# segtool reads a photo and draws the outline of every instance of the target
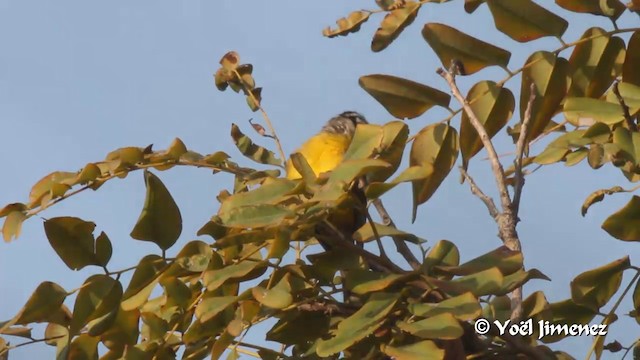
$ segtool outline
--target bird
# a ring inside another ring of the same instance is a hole
[[[355,133],[358,124],[369,124],[363,115],[354,111],[345,111],[338,115],[333,117],[322,127],[321,131],[307,140],[296,152],[302,154],[311,168],[317,176],[321,174],[332,170],[341,163],[345,153],[348,148]],[[290,160],[286,163],[286,170],[287,178],[292,180],[301,178],[301,176]]]
[[[295,152],[300,153],[305,159],[310,167],[317,176],[335,169],[343,160],[345,154],[354,136],[357,126],[369,123],[361,113],[354,111],[345,111],[329,119],[321,130],[306,141]],[[367,221],[362,209],[366,204],[366,199],[361,181],[356,181],[350,189],[350,199],[354,205],[338,209],[331,215],[327,219],[328,224],[319,223],[316,227],[316,237],[324,249],[328,251],[334,247],[330,244],[344,238],[351,241],[354,233]],[[291,180],[301,179],[301,175],[289,159],[286,164],[286,177]],[[337,229],[340,233],[336,234]]]

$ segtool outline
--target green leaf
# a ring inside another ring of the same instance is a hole
[[[93,275],[86,280],[80,290],[76,298],[69,332],[74,335],[78,334],[81,329],[90,321],[101,317],[110,313],[118,308],[123,294],[123,289],[121,283],[106,275]]]
[[[290,163],[301,176],[305,184],[315,184],[317,177],[315,173],[309,164],[306,159],[301,153],[296,152],[291,154],[290,159],[289,158]],[[290,167],[289,162],[287,166],[288,170]],[[296,176],[287,174],[293,178]]]
[[[625,59],[623,64],[622,75],[623,82],[630,83],[640,87],[640,68],[636,65],[640,63],[640,30],[636,30],[632,35],[629,40],[626,51]]]
[[[25,204],[21,203],[13,203],[5,205],[3,208],[0,209],[0,218],[2,218],[7,216],[12,212],[16,211],[20,212],[24,212],[27,210],[27,206]]]
[[[534,53],[527,59],[521,83],[520,100],[520,120],[524,119],[525,112],[531,96],[531,83],[535,84],[535,97],[532,104],[531,111],[531,117],[527,136],[527,140],[530,141],[536,138],[544,132],[552,117],[559,111],[560,105],[566,94],[567,89],[570,83],[569,70],[569,64],[567,60],[557,56],[552,53],[543,51],[539,51]]]
[[[345,282],[346,286],[356,294],[364,294],[383,290],[400,281],[407,278],[408,275],[392,274],[387,274],[360,269],[353,269],[355,270],[350,270],[346,276]]]
[[[134,239],[156,243],[163,251],[169,248],[176,242],[180,235],[182,230],[182,218],[178,207],[170,193],[158,177],[148,171],[144,171],[144,176],[146,188],[146,196],[144,206],[136,224],[130,235]]]
[[[473,86],[469,91],[466,98],[474,113],[478,119],[483,125],[489,136],[491,138],[501,130],[512,116],[515,105],[515,100],[513,94],[509,89],[497,86],[495,82],[491,81],[481,81]],[[470,159],[482,149],[483,145],[477,132],[470,122],[468,114],[463,111],[460,130],[460,148],[462,155],[463,167],[466,169]]]
[[[588,324],[595,316],[597,312],[587,307],[579,305],[574,302],[570,299],[549,304],[549,308],[553,317],[547,321],[551,324],[556,324],[560,325],[567,324]],[[558,341],[567,336],[564,332],[560,332],[555,335],[549,335],[542,337],[541,341],[545,343],[552,343]]]
[[[611,136],[612,132],[610,127],[606,124],[597,122],[590,126],[583,135],[584,138],[590,139],[592,143],[600,144],[609,143]]]
[[[473,13],[479,6],[483,4],[486,0],[465,0],[464,7],[465,11],[469,14]]]
[[[625,11],[625,6],[618,0],[606,0],[606,6],[603,10],[602,4],[602,0],[555,0],[556,4],[567,10],[580,13],[587,13],[610,17],[616,19]]]
[[[130,311],[138,308],[147,302],[148,298],[152,291],[158,283],[160,275],[166,270],[167,265],[164,259],[159,256],[153,255],[148,255],[141,259],[123,296],[122,307],[125,311]]]
[[[402,330],[420,338],[427,339],[452,340],[459,338],[464,332],[457,319],[451,313],[443,313],[425,319],[410,323],[404,322],[400,322],[396,325]]]
[[[220,269],[212,269],[205,272],[203,280],[205,285],[209,291],[213,291],[225,283],[229,279],[245,277],[255,269],[263,268],[266,266],[262,262],[246,260],[237,264],[232,264]]]
[[[401,183],[408,182],[412,182],[418,180],[423,180],[433,175],[433,169],[429,164],[424,166],[410,166],[394,179],[387,182],[373,182],[368,184],[365,191],[367,198],[372,199],[378,198]]]
[[[261,164],[280,165],[282,164],[282,160],[278,159],[275,153],[261,146],[254,144],[252,140],[242,132],[236,124],[232,124],[231,131],[231,136],[240,152],[245,156]]]
[[[95,247],[96,259],[97,265],[104,267],[108,264],[111,258],[112,254],[112,245],[110,240],[107,235],[102,231],[96,239],[96,249]]]
[[[19,325],[25,325],[36,322],[42,322],[46,321],[55,313],[59,310],[67,296],[68,295],[66,291],[56,283],[46,281],[39,284],[34,292],[14,319],[13,323]]]
[[[568,22],[561,17],[529,0],[487,0],[487,3],[493,16],[496,28],[518,42],[528,42],[546,36],[562,37],[568,26]]]
[[[503,245],[494,250],[473,259],[459,266],[437,266],[437,270],[446,273],[459,276],[465,275],[469,275],[495,267],[499,269],[503,275],[509,275],[521,269],[523,265],[523,257],[521,252],[512,250]]]
[[[575,278],[571,283],[571,293],[572,299],[576,304],[590,308],[596,311],[606,304],[617,291],[621,283],[624,270],[629,269],[631,265],[628,256],[619,259],[608,264],[582,273]]]
[[[389,75],[374,74],[372,75],[362,76],[359,80],[360,86],[373,97],[392,115],[401,119],[412,119],[421,115],[434,106],[448,107],[450,102],[450,95],[439,90],[410,80]]]
[[[630,83],[624,82],[620,82],[618,85],[618,89],[620,94],[629,110],[630,115],[636,115],[640,110],[640,87]],[[612,87],[606,94],[606,99],[608,102],[620,105],[619,101],[616,94],[614,92]]]
[[[69,358],[76,360],[88,360],[97,359],[99,356],[98,350],[99,338],[90,336],[86,334],[81,334],[73,339],[70,345],[69,350]]]
[[[372,294],[365,304],[353,314],[340,322],[339,322],[333,338],[319,340],[316,350],[318,356],[325,357],[338,353],[344,350],[373,333],[381,324],[387,315],[394,307],[400,296],[399,294],[392,294],[379,292]]]
[[[31,328],[22,326],[13,326],[9,327],[4,330],[0,331],[0,334],[12,336],[20,337],[28,339],[32,339],[33,338]],[[0,327],[4,328],[5,323],[0,323]]]
[[[549,305],[545,296],[542,291],[536,291],[530,295],[524,300],[522,304],[523,310],[523,318],[531,318],[539,314],[548,312],[549,308]]]
[[[258,243],[274,238],[277,228],[275,227],[268,227],[254,230],[247,230],[240,232],[233,232],[215,241],[214,247],[220,249],[253,243]]]
[[[345,36],[350,33],[354,33],[358,31],[363,23],[367,21],[371,13],[367,11],[353,11],[346,17],[341,18],[336,21],[338,27],[334,29],[328,27],[323,30],[323,35],[330,38],[338,36]]]
[[[414,21],[422,4],[414,1],[406,1],[401,8],[393,10],[386,15],[380,25],[373,37],[371,45],[372,52],[380,52],[389,46],[402,32],[402,31]]]
[[[210,355],[210,360],[215,360],[219,359],[222,355],[229,347],[233,342],[234,336],[230,335],[226,330],[216,339],[212,347]]]
[[[457,159],[459,147],[457,131],[452,127],[443,123],[430,125],[421,130],[416,136],[411,147],[410,158],[410,166],[432,167],[434,170],[432,176],[422,180],[413,181],[413,208],[412,221],[415,221],[417,214],[417,207],[428,200],[432,196],[453,167]]]
[[[287,207],[280,205],[259,204],[254,206],[246,206],[237,208],[233,208],[227,212],[219,214],[224,226],[234,228],[259,228],[278,224],[287,217],[293,217],[295,212]]]
[[[384,161],[376,159],[362,159],[360,160],[346,160],[339,164],[331,173],[326,183],[316,192],[311,200],[320,202],[335,201],[343,197],[347,190],[349,185],[356,179],[362,176],[370,174],[389,168],[390,164]]]
[[[586,145],[590,142],[590,139],[583,137],[585,130],[575,130],[560,136],[552,141],[543,152],[534,158],[534,162],[542,165],[551,164],[563,160],[566,154],[568,154],[572,148],[577,148]]]
[[[285,277],[275,286],[269,289],[259,286],[254,287],[251,289],[254,298],[263,305],[269,308],[276,309],[283,309],[292,304],[293,300],[291,292],[291,287]]]
[[[445,352],[442,348],[441,350],[433,341],[427,340],[422,341],[407,345],[399,346],[394,346],[382,344],[381,350],[386,354],[396,360],[439,360],[445,358]]]
[[[288,345],[299,344],[303,344],[316,341],[328,333],[330,317],[318,311],[311,312],[307,311],[287,311],[282,314],[278,321],[266,334],[266,340],[273,341]]]
[[[516,288],[520,287],[529,281],[533,279],[540,279],[550,281],[550,278],[540,271],[534,268],[527,271],[520,269],[517,271],[504,277],[502,284],[499,290],[495,292],[495,295],[504,295],[510,293],[516,289]]]
[[[46,195],[50,194],[49,200],[53,198],[52,193],[55,186],[60,184],[64,181],[68,181],[72,179],[75,179],[77,174],[73,172],[66,172],[56,171],[47,175],[40,180],[33,186],[29,195],[29,202],[28,207],[31,208],[35,207],[47,202],[42,200]],[[62,194],[59,193],[55,195],[61,196]]]
[[[422,33],[423,36],[439,58],[443,66],[447,68],[450,66],[453,60],[461,61],[464,66],[464,73],[468,75],[472,74],[486,67],[495,65],[506,68],[510,59],[511,54],[507,51],[463,33],[456,29],[443,24],[435,23],[429,23],[424,26]]]
[[[56,359],[67,359],[69,356],[69,343],[70,339],[69,332],[67,328],[58,324],[51,323],[46,326],[44,337],[49,340],[44,341],[47,345],[56,346]]]
[[[437,303],[418,303],[410,304],[408,310],[414,315],[422,317],[431,317],[445,313],[448,313],[452,315],[457,319],[461,321],[469,321],[474,319],[481,315],[482,311],[477,298],[470,292],[463,293],[464,294],[447,299]]]
[[[139,326],[140,314],[138,310],[128,311],[121,309],[117,312],[117,315],[113,323],[107,331],[100,335],[100,339],[102,343],[111,343],[116,347],[122,349],[128,345],[131,347],[137,343],[139,336]]]
[[[588,156],[589,150],[585,148],[580,148],[566,155],[565,160],[565,166],[568,166],[567,167],[576,165],[586,158]]]
[[[291,195],[291,193],[296,187],[296,182],[291,180],[280,178],[275,179],[269,179],[261,186],[253,190],[247,192],[237,193],[224,199],[219,210],[219,215],[229,212],[235,209],[247,206],[253,206],[267,204],[276,204],[284,200],[286,196]]]
[[[504,276],[497,267],[492,267],[492,268],[476,273],[458,278],[452,281],[454,284],[459,286],[466,291],[470,291],[477,297],[496,293],[502,288],[504,281]],[[457,295],[455,292],[453,295]]]
[[[620,240],[627,241],[640,241],[640,197],[634,195],[630,201],[621,209],[607,218],[602,225],[602,228],[610,235]]]
[[[383,139],[384,131],[384,127],[376,124],[359,124],[356,128],[356,130],[347,150],[344,155],[343,161],[350,160],[355,160],[368,159],[376,155],[376,151],[380,146]]]
[[[447,240],[439,240],[431,250],[425,259],[423,265],[423,272],[428,275],[433,276],[438,276],[449,279],[453,277],[445,273],[444,275],[438,272],[436,266],[440,265],[445,266],[458,266],[460,259],[460,254],[455,244]]]
[[[105,244],[104,236],[101,235],[100,245],[101,249],[97,249],[97,243],[93,235],[96,224],[92,222],[88,222],[78,218],[72,217],[57,217],[45,221],[44,224],[45,233],[52,247],[68,267],[73,270],[78,270],[83,268],[88,265],[101,265],[104,259],[98,260],[98,251],[105,252],[100,254],[101,257],[108,255],[110,247]]]
[[[217,152],[205,156],[202,160],[205,163],[211,165],[221,165],[231,157],[229,155],[222,151],[217,151]]]
[[[617,59],[624,51],[625,45],[622,39],[614,36],[606,35],[606,31],[600,28],[595,27],[587,30],[581,38],[581,40],[590,39],[590,40],[578,43],[575,47],[573,52],[569,60],[572,71],[572,81],[568,96],[577,97],[582,97],[599,98],[609,87],[617,75],[614,69]]]
[[[563,112],[568,121],[577,126],[579,126],[586,122],[600,122],[609,125],[613,125],[624,120],[624,115],[620,105],[596,99],[584,97],[570,97],[565,100],[563,108]]]
[[[203,323],[213,318],[231,305],[237,303],[239,298],[236,296],[209,296],[205,295],[200,303],[196,306],[195,313],[196,317]]]
[[[581,213],[584,218],[589,208],[594,204],[603,200],[606,195],[610,195],[622,192],[627,192],[621,186],[615,186],[609,189],[601,189],[594,192],[589,195],[585,200],[581,208]]]
[[[482,317],[489,320],[498,320],[502,322],[510,319],[511,313],[511,300],[508,296],[505,295],[501,296],[497,296],[493,297],[487,305],[483,308],[482,313]]]
[[[206,270],[213,255],[213,251],[209,245],[201,241],[195,240],[186,244],[176,257],[176,263],[182,268],[191,272],[201,272]]]
[[[375,233],[372,224],[368,222],[361,227],[361,228],[357,230],[353,237],[357,242],[365,243],[374,240],[376,237],[376,232],[381,238],[387,236],[393,237],[397,237],[409,242],[416,243],[424,242],[427,240],[419,239],[416,235],[400,230],[395,227],[391,226],[386,226],[375,222]]]
[[[2,231],[4,241],[8,242],[15,238],[17,239],[20,235],[23,222],[27,219],[27,215],[22,211],[9,211],[3,224]]]
[[[382,126],[382,138],[375,151],[375,157],[392,165],[390,168],[371,175],[366,178],[370,182],[382,182],[386,180],[397,171],[402,161],[404,152],[409,136],[409,128],[405,122],[401,121],[392,121]]]

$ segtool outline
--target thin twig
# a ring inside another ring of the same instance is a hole
[[[392,236],[397,252],[403,256],[403,257],[411,267],[414,271],[420,269],[421,264],[415,256],[407,245],[404,239],[396,236]],[[374,205],[381,218],[384,225],[396,228],[396,226],[380,199],[376,199],[372,201]]]
[[[279,139],[271,121],[265,110],[263,108],[260,101],[258,101],[251,90],[244,81],[238,71],[234,69],[234,73],[237,77],[242,83],[245,91],[252,100],[257,106],[261,113],[271,133],[270,135],[274,140],[277,146],[279,154],[280,154],[282,161],[286,161],[286,157]]]
[[[367,220],[370,224],[378,247],[379,248],[380,256],[387,259],[388,260],[390,260],[387,254],[386,253],[379,234],[376,227],[375,223],[372,218],[370,213],[369,213],[368,209],[365,208],[364,210]]]
[[[59,339],[64,337],[64,335],[58,335],[60,336],[56,336],[39,339],[32,339],[29,341],[24,342],[19,344],[8,346],[1,351],[0,352],[0,358],[3,356],[10,350],[29,345],[36,343],[49,341]]]
[[[536,98],[536,87],[533,81],[530,85],[530,94],[527,105],[521,125],[519,137],[517,141],[514,163],[515,170],[514,175],[515,184],[514,185],[514,192],[512,204],[512,209],[514,217],[517,219],[522,191],[524,185],[523,164],[523,158],[527,145],[526,145],[528,134],[528,129],[532,116],[532,112],[533,104]]]
[[[465,169],[461,166],[459,169],[462,175],[469,184],[472,193],[478,197],[484,203],[488,210],[490,214],[494,219],[499,216],[499,212],[493,200],[482,191],[477,185],[472,177],[467,173]]]
[[[624,117],[627,124],[630,130],[634,132],[638,132],[638,128],[632,117],[630,113],[629,108],[626,104],[624,99],[621,95],[619,89],[619,82],[615,81],[612,89],[623,111]]]

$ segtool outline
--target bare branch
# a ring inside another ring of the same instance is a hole
[[[455,75],[459,70],[455,63],[452,63],[452,71],[446,71],[440,67],[437,72],[448,84],[454,97],[461,103],[465,112],[468,116],[470,122],[478,134],[483,145],[487,152],[501,201],[502,212],[499,212],[491,199],[481,192],[477,185],[472,187],[472,192],[481,198],[487,206],[498,227],[499,236],[505,245],[511,250],[520,251],[521,247],[520,241],[516,230],[517,218],[512,207],[512,200],[508,191],[505,173],[497,153],[485,128],[476,115],[468,102],[462,95],[455,81]],[[517,288],[511,293],[512,309],[511,319],[515,321],[519,319],[522,315],[522,288]],[[524,133],[525,138],[522,139],[520,147],[524,148],[524,142],[526,138],[526,128],[521,131],[520,138],[522,138]],[[521,151],[516,154],[521,156]],[[521,165],[521,157],[519,156]]]
[[[462,175],[469,184],[472,193],[478,197],[486,206],[490,214],[494,219],[499,216],[499,212],[493,200],[488,196],[479,188],[475,182],[466,171],[463,167],[458,167]]]
[[[514,161],[515,170],[514,175],[515,182],[513,199],[511,208],[516,219],[518,215],[522,189],[524,185],[524,177],[522,169],[523,167],[523,157],[527,146],[526,144],[528,133],[529,122],[531,121],[533,104],[536,98],[536,88],[533,82],[530,85],[530,94],[521,127],[519,136],[516,147],[516,155]]]
[[[397,251],[407,262],[413,270],[417,270],[421,268],[421,264],[415,256],[407,245],[404,239],[400,238],[396,236],[392,236]],[[381,200],[376,198],[373,203],[380,216],[382,220],[384,225],[396,228],[395,224],[388,213]]]
[[[440,68],[436,72],[445,79],[451,89],[453,95],[462,105],[469,118],[470,122],[478,134],[482,143],[488,154],[500,196],[503,212],[510,208],[511,204],[511,201],[506,184],[504,170],[489,135],[483,125],[480,121],[467,101],[462,95],[455,81],[455,77],[452,73]]]
[[[379,234],[376,227],[375,223],[372,218],[370,212],[369,214],[368,209],[365,208],[364,210],[367,220],[371,225],[372,229],[378,248],[379,248],[380,256],[388,260],[390,260],[387,254],[386,253]]]

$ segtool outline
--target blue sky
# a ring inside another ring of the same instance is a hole
[[[287,153],[295,149],[302,141],[316,132],[329,117],[345,110],[358,110],[376,124],[393,118],[356,84],[361,75],[380,73],[406,77],[448,91],[434,71],[440,64],[419,33],[425,22],[442,22],[513,51],[510,68],[519,68],[528,54],[538,48],[555,49],[558,41],[541,40],[519,45],[495,30],[486,5],[471,15],[462,12],[462,1],[424,6],[416,21],[388,50],[375,54],[370,51],[370,39],[382,16],[374,16],[357,34],[334,39],[323,38],[320,31],[353,10],[376,7],[373,1],[197,1],[90,2],[86,1],[0,1],[0,163],[0,204],[26,200],[31,186],[44,175],[56,170],[74,171],[119,147],[155,145],[156,150],[168,146],[172,139],[179,136],[189,148],[204,154],[223,149],[241,163],[251,165],[235,148],[228,134],[232,121],[251,134],[248,118],[261,119],[247,109],[243,96],[216,90],[212,77],[221,56],[231,49],[240,53],[243,62],[253,63],[256,83],[263,88],[263,104],[273,121]],[[594,172],[585,163],[569,169],[561,165],[546,167],[526,179],[519,229],[528,268],[536,267],[552,278],[553,282],[534,281],[525,287],[525,294],[542,289],[550,302],[569,298],[569,281],[579,273],[633,253],[634,246],[610,238],[599,226],[606,216],[626,203],[628,197],[621,194],[593,207],[585,218],[580,217],[580,205],[592,190],[626,184],[624,177],[609,165]],[[434,243],[443,238],[457,243],[465,261],[500,246],[495,226],[485,209],[453,173],[430,201],[420,208],[416,224],[410,224],[410,186],[398,187],[385,200],[398,225]],[[48,245],[39,217],[28,220],[18,241],[0,245],[0,321],[13,317],[39,283],[49,279],[71,291],[97,268],[71,273]],[[67,215],[93,221],[110,236],[115,248],[111,268],[122,268],[135,264],[143,254],[158,251],[152,244],[131,240],[129,234],[139,214],[144,195],[142,173],[132,173],[127,179],[109,182],[97,192],[85,193],[40,213],[45,218]],[[231,187],[231,178],[199,169],[180,168],[158,174],[169,188],[184,214],[184,231],[173,253],[189,240],[197,239],[195,232],[217,210],[215,197],[220,189]],[[564,40],[573,41],[589,26],[611,27],[606,20],[560,11],[571,23]],[[487,192],[495,196],[493,180],[482,152],[470,166],[470,173]],[[637,336],[637,324],[623,317],[612,327],[611,336],[628,346]],[[38,344],[13,351],[12,360],[53,356],[55,349]],[[484,78],[502,79],[502,70],[487,69],[458,81],[463,91]],[[559,347],[583,357],[592,339],[574,338]],[[442,118],[445,112],[436,110],[409,122],[413,131]],[[497,142],[498,152],[509,152],[513,146],[502,131]],[[620,26],[637,26],[637,18],[626,17]],[[632,309],[629,298],[620,307],[620,314]],[[519,81],[512,81],[506,86],[518,92]],[[260,342],[262,334],[254,334],[253,341]],[[549,0],[544,5],[557,9]]]

